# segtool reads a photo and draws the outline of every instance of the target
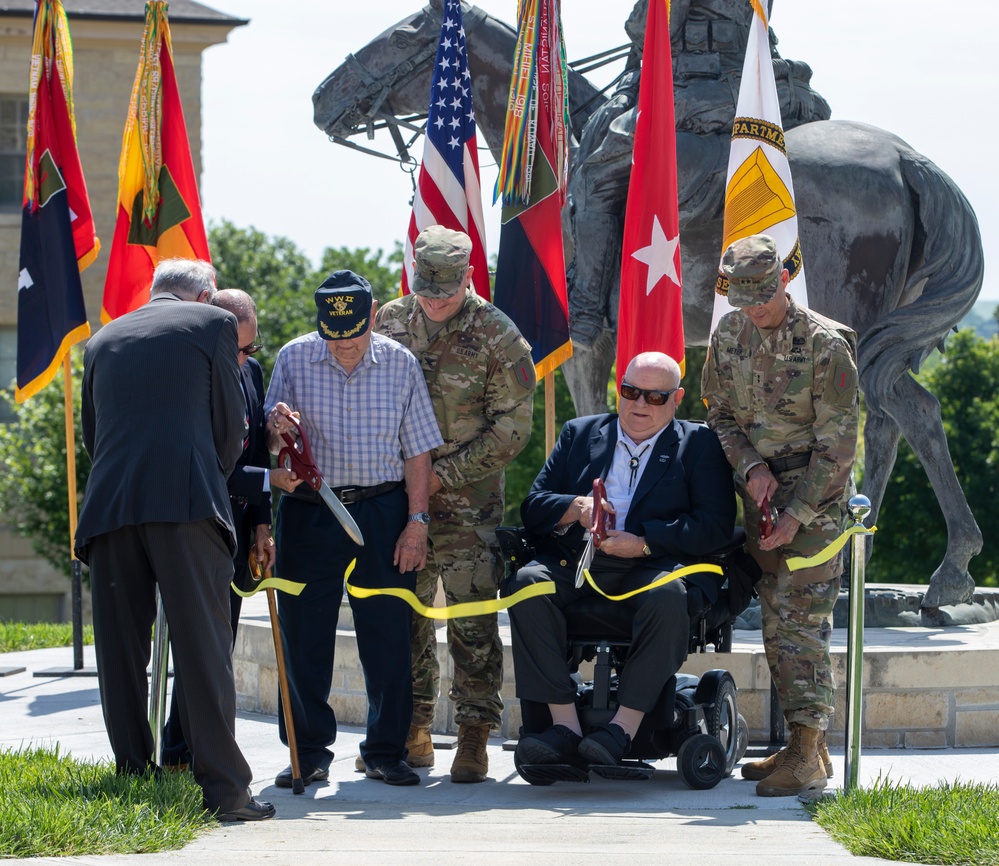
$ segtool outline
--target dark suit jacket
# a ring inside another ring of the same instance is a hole
[[[660,436],[636,488],[624,527],[617,527],[635,535],[644,536],[653,556],[634,563],[670,571],[679,563],[692,563],[732,541],[737,510],[731,471],[717,436],[704,425],[674,419]],[[592,494],[593,479],[607,476],[617,441],[617,414],[582,417],[566,423],[553,450],[521,507],[522,522],[538,553],[557,556],[575,567],[585,544],[582,531],[577,526],[561,537],[551,533],[576,496]]]
[[[234,560],[236,568],[235,578],[238,586],[244,574],[254,528],[261,524],[271,525],[272,519],[270,490],[264,486],[264,477],[270,466],[270,461],[265,424],[263,370],[253,358],[249,358],[240,369],[243,387],[247,396],[249,416],[248,444],[241,454],[227,482],[233,521],[237,533],[238,547]]]
[[[81,411],[83,442],[93,462],[81,510],[75,544],[78,556],[86,563],[89,540],[124,526],[155,522],[189,522],[211,518],[217,520],[233,553],[236,547],[226,481],[242,452],[246,408],[239,382],[237,325],[233,314],[206,304],[182,301],[171,295],[156,295],[148,304],[102,327],[86,346]]]

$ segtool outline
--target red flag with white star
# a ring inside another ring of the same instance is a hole
[[[618,320],[617,361],[617,380],[619,386],[629,361],[637,354],[647,351],[665,352],[683,366],[684,354],[676,149],[668,0],[649,0],[639,92],[632,168],[624,227]]]

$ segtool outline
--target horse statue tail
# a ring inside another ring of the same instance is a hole
[[[984,254],[977,219],[969,202],[953,181],[928,159],[906,147],[900,150],[900,168],[914,203],[916,223],[908,273],[901,297],[914,299],[880,319],[859,340],[858,363],[868,409],[881,413],[883,398],[909,370],[917,372],[934,347],[943,348],[944,339],[973,306],[981,290],[984,272]]]

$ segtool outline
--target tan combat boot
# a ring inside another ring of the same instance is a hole
[[[821,730],[817,748],[819,758],[828,779],[833,777],[833,766],[832,759],[826,744],[826,732]]]
[[[757,784],[756,793],[760,796],[770,797],[793,796],[808,791],[819,791],[826,787],[826,770],[819,757],[818,743],[821,732],[816,728],[809,728],[799,724],[793,724],[791,738],[782,763],[771,775]]]
[[[792,726],[788,744],[779,751],[760,761],[753,762],[743,765],[741,769],[741,774],[744,779],[752,781],[761,781],[774,773],[784,762],[789,751],[794,743],[796,727]]]
[[[741,769],[742,778],[752,781],[760,781],[766,778],[778,769],[783,762],[790,744],[779,751],[763,760],[745,764]],[[832,760],[826,744],[826,732],[821,730],[818,745],[818,754],[827,778],[833,778],[834,770]]]
[[[411,768],[426,768],[434,766],[434,749],[429,726],[421,726],[411,725],[406,744],[408,755],[406,762]]]
[[[461,783],[472,783],[485,781],[488,771],[487,743],[490,731],[490,724],[478,725],[462,724],[459,729],[456,755],[452,764],[450,773],[452,782]]]

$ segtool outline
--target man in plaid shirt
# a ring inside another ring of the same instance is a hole
[[[285,344],[278,356],[266,397],[271,451],[276,454],[284,443],[281,435],[295,431],[294,417],[307,435],[319,471],[359,526],[366,542],[362,548],[354,543],[316,492],[299,480],[289,482],[279,504],[275,534],[278,548],[277,571],[281,577],[307,584],[300,596],[281,595],[279,613],[302,778],[306,784],[326,779],[333,754],[328,747],[336,738],[336,716],[328,701],[332,680],[335,638],[346,568],[357,558],[351,581],[360,587],[415,589],[416,573],[426,564],[431,449],[443,444],[421,368],[407,348],[370,330],[377,306],[366,279],[347,270],[334,272],[316,291],[317,330]],[[367,736],[360,746],[368,777],[394,785],[419,784],[420,778],[405,762],[405,745],[413,710],[410,657],[411,609],[403,600],[388,596],[351,598],[354,626],[368,694]],[[275,778],[277,786],[292,787],[290,766]],[[286,742],[283,716],[279,715],[280,736]]]

